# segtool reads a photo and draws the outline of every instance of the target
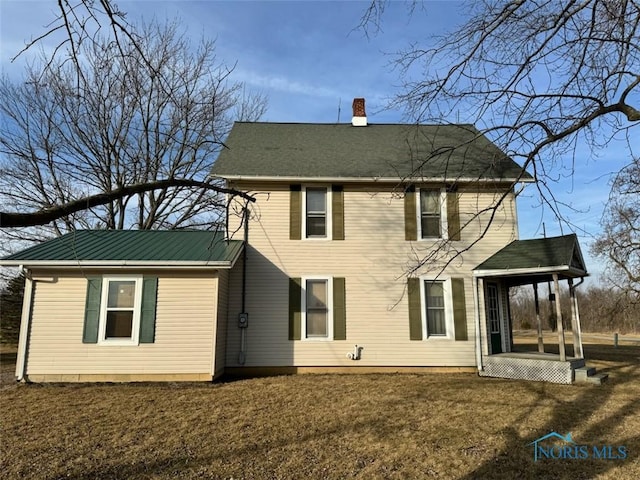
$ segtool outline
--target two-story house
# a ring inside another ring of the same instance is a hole
[[[235,123],[212,173],[234,188],[252,194],[257,200],[249,205],[230,197],[226,238],[206,232],[77,232],[2,259],[3,265],[22,265],[28,276],[16,376],[33,380],[206,380],[222,374],[249,375],[307,372],[414,372],[426,370],[477,371],[485,375],[571,382],[583,364],[578,318],[574,315],[574,357],[565,356],[564,333],[559,336],[560,356],[548,356],[542,344],[537,357],[513,354],[507,290],[512,286],[562,280],[571,281],[587,274],[575,235],[519,242],[515,186],[534,179],[471,125],[368,124],[362,99],[355,99],[351,124]]]

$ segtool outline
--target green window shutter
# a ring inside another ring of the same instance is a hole
[[[83,343],[97,343],[98,339],[99,320],[100,314],[100,308],[102,289],[102,277],[88,277],[85,309],[85,313],[83,335]]]
[[[142,299],[140,325],[140,330],[139,343],[154,343],[155,331],[157,293],[158,277],[143,277]]]
[[[417,278],[409,278],[407,286],[409,314],[410,340],[422,340],[422,320],[420,294],[420,280]]]
[[[289,278],[289,340],[301,340],[301,297],[302,293],[301,278]]]
[[[341,277],[334,277],[333,280],[333,340],[346,340],[346,301],[345,278]]]
[[[406,189],[404,198],[405,228],[405,240],[409,241],[413,241],[417,240],[417,220],[415,191],[415,187],[412,185]]]
[[[451,278],[452,289],[453,311],[454,318],[455,340],[468,340],[466,306],[465,299],[464,278]]]
[[[302,196],[301,185],[290,185],[290,240],[301,240],[302,224]]]
[[[344,194],[342,185],[332,185],[332,240],[344,240]]]
[[[454,191],[449,191],[447,194],[447,221],[448,239],[451,240],[456,241],[461,239],[460,230],[459,198],[458,192]]]

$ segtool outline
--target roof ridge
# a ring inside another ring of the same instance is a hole
[[[297,122],[275,121],[235,121],[234,124],[259,125],[297,125],[320,126],[342,126],[361,129],[363,127],[353,127],[352,122]],[[368,122],[367,126],[401,126],[412,127],[419,126],[442,127],[456,126],[459,127],[471,127],[476,128],[474,124],[470,123],[412,123],[390,122],[384,122],[380,123],[372,122]]]

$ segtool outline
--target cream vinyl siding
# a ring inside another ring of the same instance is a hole
[[[26,371],[27,375],[78,374],[209,374],[213,372],[213,349],[216,326],[217,290],[217,273],[143,272],[144,275],[158,276],[158,283],[155,334],[155,342],[133,346],[108,346],[82,343],[87,278],[77,273],[33,271],[35,290]],[[87,271],[85,275],[99,275],[103,272]],[[142,272],[129,272],[136,275]]]
[[[247,272],[247,310],[250,316],[250,325],[247,331],[247,366],[475,366],[475,335],[473,290],[471,270],[489,256],[516,238],[514,194],[509,193],[505,203],[497,211],[494,222],[483,239],[451,264],[443,273],[445,278],[464,277],[468,341],[458,341],[446,339],[410,341],[405,272],[417,255],[424,255],[433,249],[435,242],[423,240],[411,242],[405,240],[403,197],[392,189],[377,185],[344,184],[344,220],[345,240],[339,241],[313,242],[289,239],[289,185],[270,183],[233,183],[233,187],[248,191],[270,193],[257,195],[257,203],[253,206],[250,224]],[[347,340],[326,342],[288,341],[288,278],[308,276],[345,277]],[[462,231],[462,241],[453,243],[462,250],[478,237],[488,224],[490,212],[474,218],[477,212],[492,205],[503,192],[461,187],[459,209],[461,226],[471,221]],[[240,307],[240,290],[231,288],[229,321],[227,367],[238,367],[239,333],[235,319]],[[363,347],[361,361],[352,361],[346,357],[355,344]],[[441,270],[436,265],[418,270],[417,275],[429,275]],[[232,283],[240,283],[238,272],[233,272]],[[238,220],[231,217],[231,231]]]

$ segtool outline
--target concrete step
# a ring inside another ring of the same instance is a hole
[[[602,373],[596,373],[596,369],[592,367],[582,367],[574,369],[574,381],[577,383],[586,383],[600,385],[606,381],[608,377],[608,374]]]
[[[587,377],[586,383],[600,385],[605,382],[608,378],[608,374],[602,373],[598,373],[600,374],[595,374],[591,376]]]
[[[578,368],[574,369],[575,379],[576,382],[584,382],[588,379],[587,378],[596,374],[596,369],[592,367],[586,367],[585,366]]]

